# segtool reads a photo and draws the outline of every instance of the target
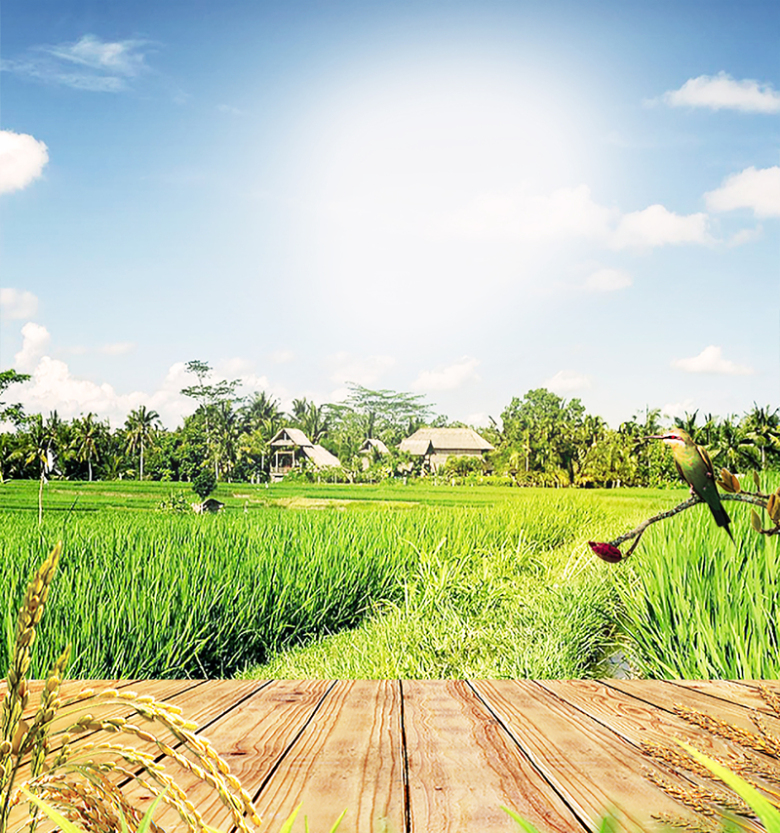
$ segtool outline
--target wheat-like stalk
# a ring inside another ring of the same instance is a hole
[[[162,759],[211,786],[231,813],[232,825],[243,833],[252,833],[261,823],[250,797],[208,740],[196,733],[197,725],[184,719],[180,708],[128,691],[86,689],[65,698],[59,694],[69,655],[69,647],[64,650],[47,677],[36,713],[27,716],[29,686],[26,675],[30,667],[32,647],[63,546],[59,542],[37,571],[29,585],[18,618],[14,648],[6,680],[7,686],[0,709],[0,833],[10,833],[11,811],[32,795],[91,833],[113,833],[120,829],[120,821],[133,833],[142,822],[142,814],[129,803],[120,784],[137,783],[175,808],[188,831],[212,833],[201,815],[162,763]],[[95,732],[129,736],[130,744],[102,741],[79,742],[78,736]],[[34,832],[40,813],[39,806],[31,804],[26,816],[16,822]],[[129,717],[106,716],[102,710],[122,704],[131,712]],[[131,745],[135,740],[152,746],[155,755]],[[174,738],[170,744],[157,733],[165,730]]]
[[[776,807],[780,807],[780,793],[766,784],[780,784],[780,739],[770,732],[762,715],[755,709],[750,709],[750,716],[759,733],[754,733],[684,705],[676,705],[673,710],[677,716],[715,737],[724,739],[739,747],[739,753],[728,760],[712,758],[717,762],[740,774],[750,786],[758,790]],[[765,830],[754,822],[755,812],[729,788],[728,792],[695,785],[680,787],[672,784],[656,773],[647,772],[647,777],[671,796],[685,804],[697,813],[698,819],[692,828],[685,820],[659,816],[658,819],[679,828],[708,830],[722,829],[709,826],[715,823],[709,821],[725,811],[738,814],[741,818],[742,829],[756,831]],[[692,757],[676,748],[670,748],[658,743],[645,742],[640,745],[644,753],[674,772],[688,772],[711,781],[714,777],[712,772]],[[761,696],[776,717],[780,718],[780,697],[763,684],[759,689]],[[748,776],[760,778],[764,783],[760,784]]]

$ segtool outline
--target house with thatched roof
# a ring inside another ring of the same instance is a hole
[[[362,467],[364,471],[370,468],[371,463],[375,461],[380,457],[389,454],[389,450],[383,441],[377,438],[366,438],[359,450],[357,454],[362,455]]]
[[[275,480],[281,480],[289,471],[308,465],[317,469],[341,466],[340,460],[320,445],[312,443],[300,429],[290,428],[283,428],[272,438],[269,444],[272,452],[271,471],[271,477]]]
[[[382,455],[389,454],[389,450],[382,440],[375,438],[367,438],[362,445],[358,453],[363,454],[372,454],[376,453]]]
[[[400,451],[424,458],[424,462],[434,471],[446,463],[447,458],[451,456],[480,456],[489,451],[493,450],[493,446],[472,429],[466,428],[421,428],[409,437],[403,440],[399,446]]]

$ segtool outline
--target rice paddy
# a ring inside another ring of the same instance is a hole
[[[757,538],[737,511],[734,526],[749,543],[732,555],[704,513],[691,512],[648,532],[634,557],[616,568],[593,557],[587,540],[607,540],[686,495],[675,490],[556,490],[430,485],[353,486],[328,484],[222,485],[215,495],[226,507],[214,517],[158,510],[160,502],[177,494],[194,501],[183,483],[49,483],[44,491],[43,525],[37,526],[37,483],[13,481],[0,486],[0,582],[8,589],[4,614],[7,634],[29,577],[58,538],[66,544],[31,672],[42,678],[66,642],[74,645],[68,676],[86,678],[143,677],[494,677],[569,678],[605,675],[605,659],[620,645],[637,669],[655,676],[718,676],[770,668],[744,662],[744,657],[777,644],[770,626],[779,594],[774,585],[774,542]],[[724,607],[739,576],[747,577],[739,614],[723,620],[707,611]],[[752,635],[752,643],[730,648],[730,664],[720,665],[708,653],[719,641],[727,647],[735,629]],[[673,605],[687,579],[700,604],[695,619]],[[8,639],[0,641],[0,668],[8,661]],[[689,630],[706,622],[711,626],[692,642]],[[734,561],[726,572],[717,567],[725,557]]]

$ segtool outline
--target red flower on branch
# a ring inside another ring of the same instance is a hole
[[[609,563],[618,563],[623,559],[623,555],[619,549],[611,544],[607,543],[589,541],[588,544],[594,553],[603,560]]]

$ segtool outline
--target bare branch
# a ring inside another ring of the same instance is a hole
[[[634,529],[609,542],[611,546],[618,548],[621,544],[629,540],[636,539],[629,549],[622,558],[630,556],[635,549],[643,532],[652,524],[676,515],[704,501],[696,495],[692,495],[689,499],[671,509],[660,513],[646,520]],[[720,493],[721,501],[733,501],[746,503],[766,508],[768,496],[757,493],[745,493],[729,494]],[[780,534],[780,526],[776,529],[764,530],[762,534]]]

